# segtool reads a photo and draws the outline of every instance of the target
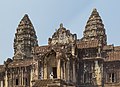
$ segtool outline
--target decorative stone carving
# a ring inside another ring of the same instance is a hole
[[[60,27],[52,36],[52,38],[49,38],[48,43],[48,44],[52,45],[59,44],[63,44],[74,43],[76,40],[77,39],[76,34],[71,34],[69,30],[66,30],[66,28],[64,28],[62,23],[61,22]]]

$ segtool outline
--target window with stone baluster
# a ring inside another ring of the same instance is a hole
[[[108,83],[112,83],[117,82],[117,74],[114,72],[110,72],[112,73],[107,73],[107,81]]]

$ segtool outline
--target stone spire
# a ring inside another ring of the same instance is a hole
[[[104,24],[102,22],[101,16],[100,18],[98,11],[97,13],[97,9],[94,8],[89,18],[85,27],[84,34],[84,35],[82,39],[84,41],[95,40],[96,39],[101,41],[103,45],[106,45],[107,44],[106,39],[107,39],[105,31]]]
[[[30,58],[31,56],[32,47],[39,45],[38,44],[36,33],[32,24],[27,14],[26,13],[20,22],[16,31],[14,41],[14,59],[21,59]]]

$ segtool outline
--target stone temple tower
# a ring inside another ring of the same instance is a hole
[[[107,45],[107,43],[106,39],[107,39],[105,31],[104,24],[103,25],[102,20],[100,16],[99,15],[99,14],[96,9],[93,9],[93,10],[89,18],[85,27],[85,29],[83,33],[83,37],[80,41],[79,40],[77,44],[78,48],[78,52],[82,54],[78,54],[79,59],[81,60],[80,65],[80,73],[81,73],[79,77],[80,77],[81,82],[80,83],[85,85],[87,84],[89,85],[84,87],[95,87],[93,86],[99,87],[99,86],[101,87],[103,78],[102,75],[103,77],[103,66],[104,56],[101,54],[103,54],[102,47],[106,45]]]
[[[24,59],[31,58],[31,55],[32,47],[38,46],[38,43],[36,33],[34,29],[33,25],[30,20],[27,14],[26,13],[20,22],[16,31],[14,41],[14,59]]]
[[[97,9],[93,9],[93,10],[89,18],[85,27],[84,34],[83,32],[84,36],[82,39],[84,41],[97,40],[101,40],[101,44],[105,45],[108,43],[106,42],[107,38],[105,33],[104,24],[102,23],[101,16],[100,18],[98,11],[97,13]]]

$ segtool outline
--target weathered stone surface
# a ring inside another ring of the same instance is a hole
[[[20,24],[19,24],[15,34],[14,43],[14,59],[19,59],[30,58],[31,56],[32,47],[38,46],[38,43],[36,33],[32,24],[27,14],[26,13],[20,22]]]
[[[13,59],[9,58],[4,62],[4,65],[0,65],[0,87],[54,87],[120,87],[120,46],[108,45],[107,44],[107,37],[105,32],[104,25],[100,16],[96,9],[93,9],[93,10],[88,20],[83,33],[83,37],[81,39],[77,39],[77,38],[76,34],[73,34],[63,26],[62,22],[59,28],[58,28],[52,36],[52,37],[48,39],[48,45],[44,46],[38,46],[38,43],[36,33],[34,28],[29,18],[25,13],[25,15],[20,22],[20,23],[15,34],[14,45],[14,54]]]

